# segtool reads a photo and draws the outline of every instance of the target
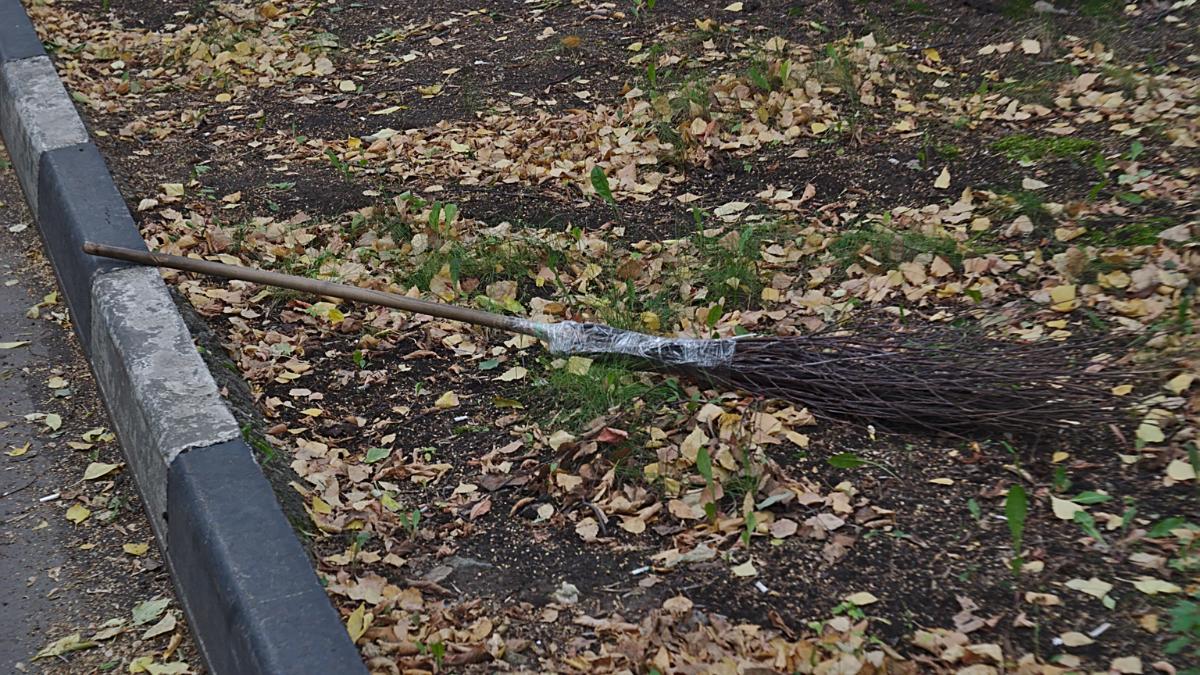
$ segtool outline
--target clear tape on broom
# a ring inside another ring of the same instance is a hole
[[[580,354],[618,354],[641,358],[669,366],[692,366],[709,368],[727,365],[731,362],[735,351],[735,339],[664,338],[598,324],[565,321],[553,324],[528,322],[525,326],[546,343],[551,353],[563,355]]]

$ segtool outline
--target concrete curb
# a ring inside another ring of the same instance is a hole
[[[0,0],[0,129],[108,411],[119,436],[203,658],[213,673],[365,674],[363,661],[330,603],[231,414],[223,402],[158,272],[88,256],[79,248],[85,239],[145,249],[142,239],[100,155],[45,52],[19,0]]]

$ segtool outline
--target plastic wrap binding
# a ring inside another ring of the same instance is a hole
[[[552,324],[530,322],[525,325],[531,333],[546,342],[551,353],[562,355],[601,354],[619,354],[648,360],[666,366],[689,366],[712,368],[730,365],[736,348],[734,339],[711,339],[665,338],[615,328],[605,325],[568,321]]]

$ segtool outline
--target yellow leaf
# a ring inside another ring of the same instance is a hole
[[[66,518],[74,523],[79,524],[86,520],[91,515],[91,511],[87,508],[80,504],[73,504],[66,512]]]
[[[1052,509],[1056,517],[1060,519],[1069,521],[1073,520],[1075,513],[1086,510],[1081,506],[1074,502],[1051,496],[1052,505]]]
[[[939,175],[935,180],[934,185],[935,189],[945,189],[949,187],[951,182],[951,176],[948,167],[944,167]]]
[[[1109,667],[1109,671],[1124,674],[1139,674],[1143,673],[1143,665],[1141,659],[1136,656],[1126,656],[1113,659]]]
[[[954,480],[949,478],[932,478],[928,482],[939,485],[950,486],[954,484]]]
[[[458,396],[452,391],[448,391],[443,394],[435,401],[434,406],[439,409],[450,409],[458,406],[460,403]]]
[[[323,318],[332,323],[337,324],[342,322],[345,318],[344,313],[340,311],[336,305],[332,303],[321,301],[313,304],[308,310],[310,314]]]
[[[91,462],[85,470],[83,480],[94,480],[106,475],[119,468],[120,464],[110,464],[95,462]]]
[[[1032,39],[1023,39],[1021,42],[1021,48],[1024,53],[1032,55],[1040,53],[1042,49],[1039,41]]]
[[[1099,579],[1095,576],[1087,580],[1077,578],[1069,580],[1066,584],[1067,587],[1084,593],[1097,598],[1104,598],[1113,587],[1112,584]]]
[[[12,349],[28,345],[31,342],[26,340],[24,341],[0,342],[0,349]]]
[[[1179,459],[1176,459],[1171,461],[1166,470],[1166,475],[1173,480],[1177,481],[1181,481],[1195,480],[1198,476],[1193,466],[1189,463]]]
[[[1132,281],[1132,277],[1122,270],[1117,270],[1112,272],[1097,275],[1097,281],[1102,287],[1120,289],[1128,287]]]
[[[1161,442],[1166,438],[1162,430],[1156,422],[1148,420],[1141,423],[1138,428],[1136,434],[1137,438],[1146,443],[1157,443]]]
[[[97,646],[97,643],[91,640],[84,640],[79,632],[60,639],[46,646],[35,655],[31,660],[36,660],[44,658],[57,657],[67,653]]]
[[[149,547],[148,543],[143,542],[141,543],[128,543],[123,545],[123,550],[128,554],[139,557],[145,555],[148,551]]]
[[[303,415],[311,417],[317,417],[321,415],[323,411],[318,408],[309,408],[300,411]]]
[[[527,374],[527,369],[521,366],[517,366],[509,369],[495,379],[501,381],[513,381],[523,379]]]
[[[62,418],[57,414],[51,413],[46,415],[44,422],[49,429],[56,432],[62,426]]]
[[[941,58],[939,52],[934,48],[924,48],[923,53],[928,60],[932,62],[940,62]]]
[[[319,514],[327,515],[332,513],[332,507],[318,496],[314,495],[312,498],[312,511]]]
[[[1075,284],[1070,284],[1053,287],[1050,291],[1050,297],[1052,302],[1051,309],[1060,312],[1069,312],[1078,307],[1077,291]]]
[[[646,329],[652,331],[658,331],[660,328],[660,318],[656,313],[647,311],[642,313],[640,318]]]
[[[810,126],[811,130],[814,135],[818,135],[828,130],[828,125],[824,123],[820,122],[812,122]]]
[[[786,438],[799,447],[803,449],[808,447],[810,440],[808,436],[788,429],[785,433]]]
[[[1110,390],[1113,395],[1118,396],[1123,396],[1127,395],[1133,391],[1133,386],[1128,384],[1124,384],[1115,386]]]
[[[31,444],[32,443],[28,442],[24,445],[19,447],[15,446],[10,450],[6,454],[11,457],[18,457],[24,455],[29,449]]]
[[[68,386],[69,382],[63,378],[58,376],[53,376],[47,380],[47,386],[51,389],[61,389]]]
[[[1052,463],[1060,463],[1064,461],[1070,457],[1069,453],[1062,451],[1055,451],[1052,456]]]
[[[1182,588],[1176,584],[1152,577],[1144,576],[1133,582],[1134,587],[1143,593],[1150,595],[1156,595],[1160,593],[1171,594],[1182,592]]]
[[[746,562],[731,568],[733,574],[738,577],[751,577],[757,575],[757,571],[751,560],[747,560]]]
[[[878,598],[869,592],[864,591],[860,591],[847,596],[843,600],[857,606],[864,606],[872,604],[878,601]]]
[[[581,376],[587,375],[594,360],[589,358],[577,356],[572,356],[568,358],[567,367],[568,372]]]
[[[1061,599],[1056,595],[1049,593],[1039,593],[1030,591],[1025,594],[1025,601],[1031,604],[1043,606],[1055,606],[1061,604]]]
[[[1195,379],[1195,375],[1188,373],[1181,373],[1173,378],[1164,385],[1165,388],[1175,394],[1179,395],[1185,390],[1189,388]]]
[[[349,616],[346,623],[347,631],[353,642],[357,642],[367,630],[373,622],[373,614],[366,611],[364,602],[360,604]]]

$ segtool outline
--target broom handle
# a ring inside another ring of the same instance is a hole
[[[329,296],[357,302],[384,306],[415,313],[528,335],[538,335],[534,323],[517,318],[453,305],[425,301],[396,294],[337,283],[275,272],[155,252],[150,252],[85,241],[82,249],[88,254],[126,261],[142,265],[161,267],[291,289],[321,296]]]

